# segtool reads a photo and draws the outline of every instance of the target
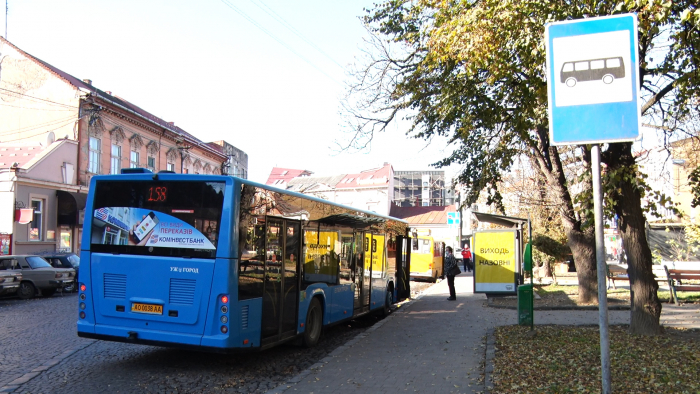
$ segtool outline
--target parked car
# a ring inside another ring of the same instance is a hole
[[[58,289],[62,289],[73,282],[75,279],[75,270],[71,268],[53,268],[44,258],[34,255],[10,255],[6,256],[0,256],[0,265],[9,264],[15,264],[21,269],[22,275],[22,279],[17,293],[20,298],[25,299],[30,299],[37,295],[38,290],[42,295],[47,297],[53,295]]]
[[[11,260],[0,262],[0,295],[9,295],[17,293],[18,290],[23,277],[22,272],[17,263]]]
[[[41,256],[49,262],[53,267],[58,268],[73,268],[75,271],[75,279],[71,284],[64,288],[64,290],[69,292],[73,291],[77,291],[77,282],[79,275],[80,257],[73,253],[54,253],[52,254],[42,254]]]

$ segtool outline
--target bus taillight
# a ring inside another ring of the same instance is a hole
[[[84,301],[86,300],[86,296],[84,292],[86,291],[86,286],[84,283],[80,283],[79,286],[80,293],[79,298],[81,302],[79,304],[79,310],[80,308],[79,316],[82,320],[86,318],[85,308],[86,310],[86,305]]]
[[[220,328],[221,333],[227,334],[229,329],[228,328],[229,318],[227,314],[229,310],[228,304],[229,300],[229,295],[223,295],[219,298],[222,304],[220,308],[221,315],[219,319],[222,324]]]

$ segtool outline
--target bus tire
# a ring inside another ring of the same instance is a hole
[[[382,316],[386,316],[385,317],[389,315],[391,311],[391,306],[393,303],[393,297],[391,291],[387,290],[385,297],[385,302],[382,311]]]
[[[614,80],[615,79],[613,75],[611,74],[607,74],[603,76],[602,81],[606,84],[611,84]]]
[[[34,285],[30,282],[26,281],[24,281],[20,283],[20,285],[17,294],[18,295],[20,299],[29,299],[33,298],[36,294],[36,289]]]
[[[323,314],[320,302],[316,296],[311,301],[308,310],[305,325],[305,330],[303,334],[302,341],[303,347],[309,348],[315,346],[319,341],[322,329],[322,322]]]
[[[565,84],[569,87],[573,87],[576,85],[577,81],[575,78],[571,77],[570,77],[566,79]]]

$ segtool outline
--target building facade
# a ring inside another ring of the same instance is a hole
[[[228,159],[222,164],[222,173],[224,174],[246,179],[248,178],[248,154],[225,141],[221,140],[208,144],[215,148],[220,147],[221,151]]]
[[[412,233],[430,236],[436,241],[440,242],[444,242],[446,246],[450,246],[454,249],[461,247],[459,240],[459,230],[458,226],[448,224],[448,219],[449,215],[454,215],[459,211],[455,205],[441,206],[409,206],[401,207],[393,204],[390,212],[391,216],[406,220],[409,224]]]
[[[381,167],[364,170],[359,173],[316,177],[311,176],[312,172],[305,170],[284,169],[275,167],[266,183],[273,186],[310,195],[330,201],[388,216],[391,206],[391,194],[394,182],[394,174],[393,167],[388,163],[384,163]]]
[[[86,194],[91,180],[94,175],[119,173],[122,167],[144,167],[156,172],[166,170],[179,173],[247,175],[248,155],[224,141],[205,143],[178,127],[109,92],[98,89],[88,79],[80,80],[23,51],[0,36],[0,145],[0,236],[3,246],[1,253],[37,253],[58,250],[79,252]]]
[[[446,192],[445,171],[396,171],[394,174],[393,203],[398,206],[402,207],[415,206],[442,206],[449,205],[454,203],[453,195]]]

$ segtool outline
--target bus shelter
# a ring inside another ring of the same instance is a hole
[[[472,245],[472,252],[474,260],[474,293],[499,294],[516,294],[518,286],[523,280],[523,252],[524,236],[523,229],[528,219],[476,212],[471,212],[479,222],[496,224],[504,228],[477,231],[473,234]]]

